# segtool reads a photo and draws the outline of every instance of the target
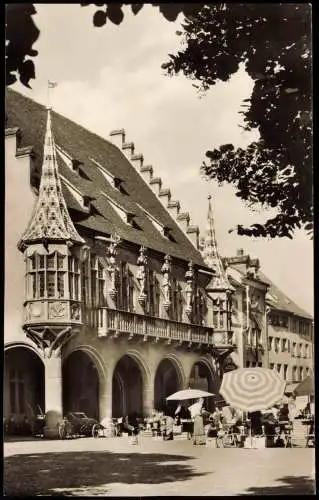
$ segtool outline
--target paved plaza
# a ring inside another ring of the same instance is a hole
[[[204,446],[196,447],[189,441],[178,440],[165,442],[145,437],[140,439],[140,443],[134,446],[129,443],[127,437],[121,438],[87,438],[64,441],[27,440],[16,442],[5,442],[4,447],[4,487],[6,496],[26,495],[105,496],[178,496],[251,495],[314,494],[314,450],[309,448],[277,449],[211,449]]]

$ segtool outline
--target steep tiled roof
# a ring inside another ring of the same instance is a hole
[[[79,162],[83,177],[69,168],[57,154],[59,171],[82,195],[92,198],[93,213],[85,214],[70,192],[65,196],[69,209],[78,210],[79,216],[74,221],[78,229],[82,227],[100,233],[109,234],[116,231],[122,239],[183,259],[191,260],[199,266],[206,267],[199,251],[193,246],[188,238],[124,155],[115,145],[57,113],[52,112],[52,128],[56,144]],[[44,106],[10,89],[6,93],[6,112],[7,118],[6,127],[19,127],[21,134],[19,147],[33,146],[35,172],[39,174],[41,170],[46,119],[46,110]],[[126,224],[115,211],[108,199],[104,193],[124,210],[134,214],[134,226]],[[153,215],[164,227],[170,227],[172,241],[161,234],[154,226],[141,208]],[[112,175],[120,179],[122,190],[118,190],[109,183],[92,159],[96,161]],[[63,184],[63,194],[68,190]]]
[[[307,319],[312,319],[312,316],[301,308],[291,299],[276,286],[266,275],[259,271],[258,273],[263,281],[267,281],[270,285],[267,295],[267,300],[272,308],[280,310],[289,312]]]

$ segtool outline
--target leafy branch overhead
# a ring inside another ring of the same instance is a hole
[[[245,130],[259,129],[260,139],[244,149],[225,145],[206,153],[206,159],[201,168],[206,178],[229,183],[235,187],[237,196],[251,204],[276,209],[276,215],[270,218],[263,224],[254,224],[249,227],[237,226],[237,233],[252,236],[291,236],[295,228],[302,227],[312,235],[313,221],[312,182],[312,124],[311,8],[310,4],[258,3],[243,4],[235,3],[222,4],[180,3],[151,3],[167,20],[173,22],[181,12],[184,16],[182,31],[176,33],[181,37],[182,47],[162,66],[170,76],[182,73],[193,81],[199,92],[205,92],[219,81],[228,81],[242,62],[254,82],[252,96],[243,103],[242,112]],[[34,58],[38,53],[32,47],[41,33],[34,23],[33,16],[36,12],[34,4],[6,4],[6,84],[11,85],[19,79],[26,87],[35,76]],[[118,25],[124,20],[123,3],[99,4],[82,3],[82,7],[95,6],[92,21],[95,27],[105,26],[108,21]],[[145,4],[130,4],[134,16],[140,12]]]
[[[245,149],[225,145],[206,153],[207,159],[201,169],[208,179],[214,179],[221,183],[227,182],[235,186],[237,196],[253,204],[276,208],[277,215],[267,220],[265,224],[255,224],[248,228],[237,225],[238,233],[250,236],[291,236],[295,228],[303,227],[311,233],[313,221],[312,188],[312,148],[311,7],[306,4],[214,4],[206,6],[182,24],[183,31],[178,33],[182,40],[182,48],[175,54],[169,56],[169,61],[162,65],[169,75],[183,74],[195,81],[199,91],[205,92],[219,80],[226,81],[238,70],[240,63],[244,63],[247,72],[254,81],[252,96],[243,104],[242,113],[246,130],[259,129],[260,139]]]

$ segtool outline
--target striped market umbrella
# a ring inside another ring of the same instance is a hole
[[[229,404],[233,407],[247,412],[251,412],[268,409],[280,401],[284,395],[285,383],[276,371],[263,368],[257,367],[255,368],[240,368],[224,374],[220,390],[220,393]]]

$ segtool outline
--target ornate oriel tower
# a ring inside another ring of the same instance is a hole
[[[231,321],[232,307],[232,295],[235,290],[229,282],[220,256],[218,251],[213,213],[211,202],[211,197],[209,194],[208,199],[208,208],[206,232],[202,254],[205,262],[214,272],[214,276],[206,289],[213,303],[213,317],[214,335],[216,347],[214,347],[214,353],[217,357],[221,365],[225,359],[235,348],[232,341],[233,334]]]
[[[57,163],[54,138],[51,127],[51,109],[47,108],[47,121],[44,141],[42,171],[39,192],[34,211],[28,226],[21,238],[18,245],[19,250],[24,253],[26,271],[25,276],[25,294],[23,327],[28,338],[34,342],[44,360],[45,370],[45,411],[62,412],[61,348],[72,336],[78,332],[82,324],[80,273],[80,262],[84,256],[85,242],[75,228],[69,214],[62,192]],[[47,429],[47,433],[52,432]]]

